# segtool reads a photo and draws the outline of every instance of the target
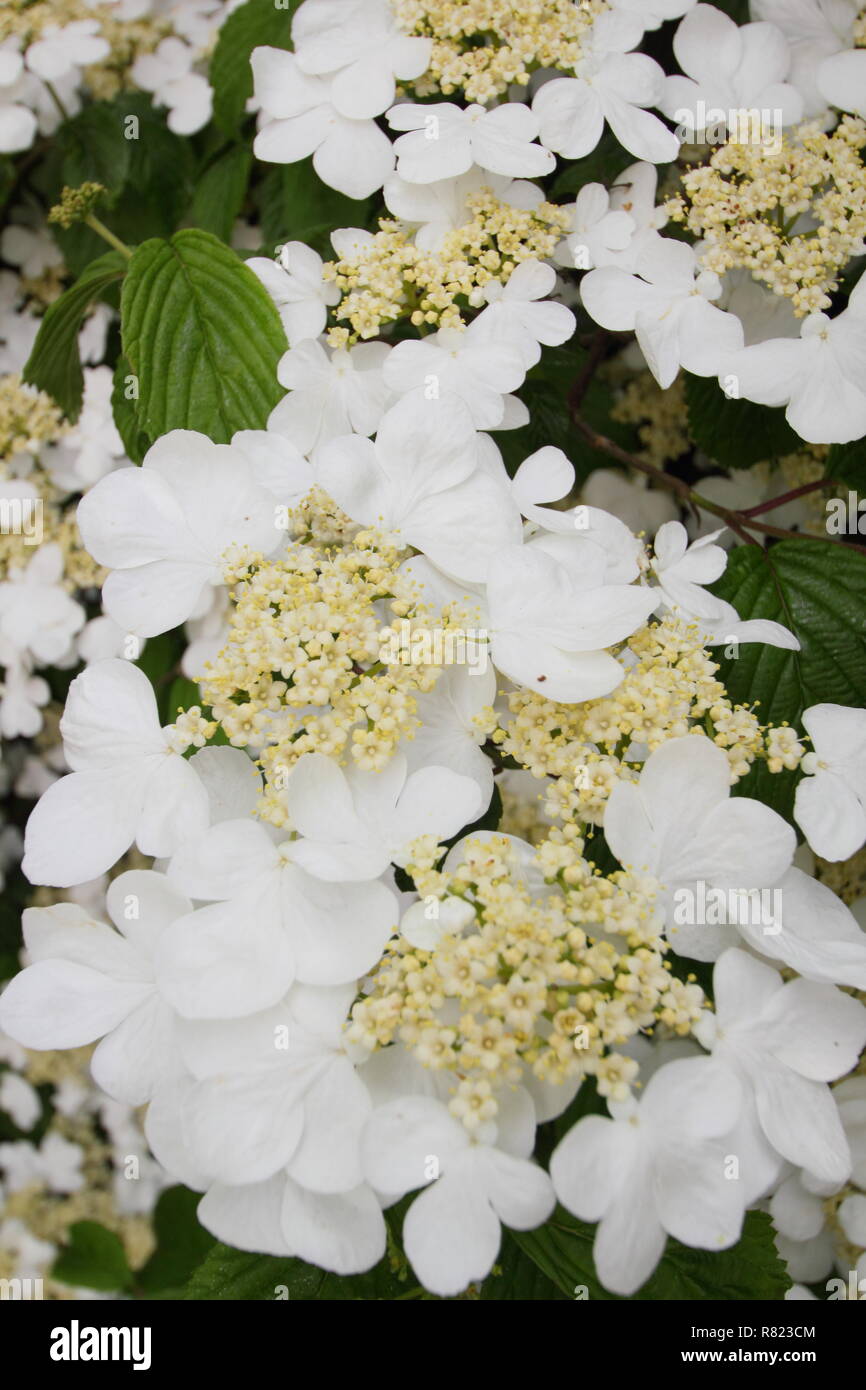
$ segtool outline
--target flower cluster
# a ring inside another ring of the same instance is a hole
[[[668,215],[702,241],[699,258],[704,268],[720,274],[735,268],[746,268],[777,295],[790,299],[797,317],[828,309],[842,270],[851,259],[866,252],[866,181],[862,153],[866,140],[866,121],[846,116],[830,134],[814,123],[796,128],[774,149],[759,143],[727,143],[712,152],[706,164],[688,168],[682,175],[683,192],[666,202]]]

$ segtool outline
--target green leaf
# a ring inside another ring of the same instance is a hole
[[[178,677],[172,683],[169,689],[165,711],[166,722],[171,723],[175,721],[179,713],[201,703],[201,693],[199,685],[195,682],[185,677]]]
[[[56,136],[62,160],[62,175],[64,183],[74,188],[86,181],[93,181],[103,184],[108,192],[110,202],[126,185],[129,177],[132,142],[125,137],[123,112],[114,103],[98,102],[85,108],[76,115],[62,124]]]
[[[166,241],[151,239],[135,250],[123,287],[121,310],[123,350],[139,382],[138,425],[152,440],[177,427],[201,431],[217,442],[227,442],[236,431],[247,428],[264,428],[268,415],[283,394],[276,377],[277,363],[288,344],[276,309],[259,281],[234,252],[209,233],[187,228]]]
[[[209,79],[214,91],[214,120],[226,134],[236,136],[244,120],[246,102],[253,94],[253,81],[250,60],[251,53],[257,46],[290,47],[292,17],[301,0],[246,0],[222,25],[210,68]]]
[[[218,1243],[195,1272],[182,1293],[185,1300],[275,1301],[280,1299],[294,1301],[379,1301],[421,1296],[414,1278],[405,1272],[403,1279],[393,1272],[387,1255],[372,1271],[362,1275],[339,1277],[297,1259],[265,1256],[240,1251]]]
[[[193,225],[211,233],[227,243],[231,240],[232,228],[244,202],[252,159],[251,150],[243,145],[233,145],[221,152],[208,166],[198,181],[187,220]]]
[[[866,556],[843,545],[796,539],[776,544],[765,551],[748,545],[735,549],[714,591],[733,605],[742,619],[765,618],[785,624],[799,640],[802,650],[794,652],[758,643],[740,645],[738,656],[722,659],[719,675],[734,703],[757,704],[761,722],[789,723],[801,729],[801,712],[815,703],[829,702],[858,707],[866,705]],[[790,820],[796,781],[795,773],[772,774],[760,763],[735,787],[735,793],[759,798]]]
[[[167,127],[164,112],[153,107],[150,97],[144,93],[123,92],[110,103],[98,103],[61,125],[46,157],[28,177],[49,205],[56,202],[64,185],[75,186],[87,178],[103,183],[109,192],[97,212],[123,242],[133,246],[151,237],[171,235],[192,195],[193,150],[190,141],[174,134]],[[79,224],[67,229],[51,228],[71,272],[78,274],[104,249],[104,242],[87,225]]]
[[[866,492],[866,440],[861,439],[844,445],[836,444],[831,446],[826,464],[825,477],[844,483],[862,495]],[[866,522],[864,522],[862,534],[866,534]]]
[[[714,378],[701,378],[685,374],[685,384],[689,426],[693,440],[709,457],[726,468],[744,468],[757,463],[800,451],[803,443],[786,421],[783,408],[772,409],[741,399],[727,399]]]
[[[137,1282],[147,1294],[163,1293],[168,1290],[179,1291],[215,1245],[215,1238],[201,1226],[196,1214],[201,1195],[181,1186],[174,1186],[162,1192],[155,1208],[153,1221],[157,1245],[153,1254],[138,1274]]]
[[[493,1269],[481,1286],[478,1296],[481,1301],[567,1301],[570,1296],[563,1292],[521,1248],[508,1230],[503,1230],[501,1248]]]
[[[123,443],[126,454],[136,464],[141,463],[152,442],[139,427],[136,409],[136,399],[127,394],[128,390],[135,389],[136,380],[127,359],[121,355],[118,359],[114,372],[111,402],[114,422]]]
[[[747,1213],[740,1242],[725,1251],[711,1252],[689,1248],[669,1239],[665,1254],[652,1276],[631,1298],[640,1301],[741,1300],[780,1301],[791,1282],[774,1247],[771,1220],[765,1213]],[[568,1298],[579,1298],[585,1288],[590,1300],[623,1301],[599,1284],[591,1254],[596,1229],[576,1219],[559,1207],[546,1225],[532,1232],[511,1232],[512,1239],[536,1262],[541,1270]]]
[[[133,1280],[121,1240],[115,1233],[95,1222],[82,1221],[69,1226],[69,1242],[61,1251],[52,1270],[52,1277],[63,1283],[99,1291],[113,1291],[126,1289]]]
[[[263,245],[272,251],[279,244],[289,240],[303,241],[326,256],[333,255],[329,234],[336,228],[351,227],[367,228],[373,205],[371,200],[353,200],[322,183],[313,169],[311,158],[289,165],[275,166],[268,171],[260,186],[259,200]]]
[[[111,251],[89,265],[76,282],[49,306],[42,321],[30,356],[24,368],[24,380],[48,393],[58,404],[71,421],[76,420],[80,411],[83,394],[83,377],[77,339],[87,308],[108,286],[123,276],[128,263],[120,252]]]

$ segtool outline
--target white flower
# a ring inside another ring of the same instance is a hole
[[[291,348],[305,339],[317,338],[326,327],[328,306],[336,305],[340,299],[340,290],[323,279],[321,258],[310,248],[300,241],[289,241],[279,249],[279,264],[263,257],[253,257],[245,263],[260,280],[278,309]]]
[[[208,1189],[196,1212],[203,1227],[236,1249],[298,1258],[341,1276],[362,1273],[377,1264],[386,1250],[386,1229],[381,1208],[372,1190],[364,1183],[348,1193],[324,1194],[306,1189],[287,1175],[281,1174],[257,1184],[234,1186],[216,1184]]]
[[[318,340],[306,339],[282,356],[278,368],[278,380],[290,392],[272,411],[268,421],[269,430],[285,435],[304,453],[312,454],[331,439],[350,433],[368,436],[376,430],[386,405],[387,393],[382,371],[391,349],[380,343],[363,343],[348,349],[327,350]]]
[[[847,443],[866,435],[866,390],[862,367],[866,354],[866,281],[860,281],[852,292],[846,309],[831,320],[825,313],[812,313],[802,321],[799,338],[774,338],[745,348],[731,356],[720,371],[735,375],[741,397],[766,406],[786,406],[786,420],[801,437],[811,443]]]
[[[468,172],[459,176],[422,184],[408,182],[395,173],[386,180],[383,191],[387,207],[393,215],[410,224],[418,224],[413,240],[420,249],[431,251],[439,250],[446,234],[467,224],[472,219],[468,204],[469,195],[488,187],[497,200],[513,207],[528,210],[537,207],[544,199],[543,190],[536,184],[523,180],[514,180],[473,166]]]
[[[18,49],[18,39],[12,38],[0,46],[0,154],[13,154],[30,148],[38,127],[36,117],[23,99],[26,85],[21,80],[24,69],[23,59]]]
[[[795,799],[794,815],[815,854],[832,861],[845,860],[858,851],[866,840],[866,711],[829,703],[810,706],[802,715],[801,721],[812,742],[813,751],[804,756],[801,766],[806,776],[798,784]]]
[[[26,52],[26,63],[31,72],[46,81],[54,82],[73,73],[76,68],[84,67],[107,58],[110,52],[110,45],[99,33],[99,20],[79,20],[63,26],[52,24],[46,25],[42,30],[40,38],[29,46]]]
[[[591,539],[562,534],[539,536],[525,545],[504,548],[490,561],[486,583],[492,661],[507,677],[556,701],[575,703],[608,694],[622,681],[623,667],[605,648],[625,639],[645,621],[654,601],[643,586],[607,582],[605,549]]]
[[[341,114],[332,101],[332,82],[302,72],[295,55],[269,46],[254,49],[251,60],[254,78],[255,97],[261,108],[260,127],[253,146],[257,158],[274,163],[293,163],[312,154],[314,169],[323,182],[352,198],[366,198],[379,188],[393,168],[394,156],[390,141],[372,120],[354,120]]]
[[[793,865],[784,873],[775,886],[776,909],[771,904],[757,913],[746,911],[737,914],[738,931],[755,952],[783,963],[808,979],[860,989],[866,988],[866,936],[853,914],[829,887]]]
[[[438,765],[472,778],[481,790],[483,806],[488,806],[493,789],[493,770],[491,762],[481,749],[486,736],[473,721],[480,714],[492,706],[496,697],[496,676],[491,666],[481,672],[479,668],[453,663],[444,669],[431,692],[415,694],[416,710],[420,725],[412,739],[406,742],[405,753],[410,771],[415,772],[429,766]]]
[[[608,11],[595,20],[585,45],[585,53],[575,67],[575,77],[558,77],[541,85],[533,101],[533,111],[538,119],[541,144],[567,159],[579,159],[594,150],[602,136],[605,120],[623,147],[642,160],[661,163],[675,159],[680,147],[676,136],[646,108],[658,104],[665,80],[662,68],[648,55],[629,52],[640,41],[641,28],[626,14]]]
[[[395,141],[394,150],[397,157],[397,174],[408,183],[427,184],[465,174],[475,165],[494,174],[516,177],[540,177],[554,169],[555,159],[549,151],[534,143],[539,127],[538,118],[522,103],[508,103],[489,109],[475,102],[464,109],[450,102],[419,105],[407,102],[392,107],[386,114],[392,129],[406,132]]]
[[[678,889],[691,894],[690,902],[698,902],[697,884],[747,892],[777,884],[791,863],[796,844],[795,833],[779,815],[758,801],[743,797],[730,798],[730,766],[725,752],[705,736],[691,735],[665,742],[644,763],[638,784],[617,781],[606,806],[604,821],[605,836],[613,853],[624,867],[653,874],[660,882],[659,904],[666,907],[666,934],[678,954],[701,960],[714,960],[730,942],[734,923],[688,921],[688,914],[679,911]]]
[[[106,897],[106,909],[117,930],[92,918],[79,906],[67,903],[24,911],[23,931],[30,964],[12,980],[0,999],[0,1020],[4,1029],[28,1047],[42,1050],[75,1048],[103,1038],[90,1060],[94,1079],[109,1095],[136,1106],[147,1102],[157,1084],[180,1069],[173,1012],[159,995],[154,982],[153,956],[160,936],[172,921],[190,910],[191,904],[159,872],[130,870],[111,882]]]
[[[4,1171],[11,1191],[21,1190],[35,1183],[43,1186],[50,1192],[69,1193],[81,1190],[85,1185],[85,1177],[81,1170],[84,1152],[80,1145],[72,1142],[56,1131],[51,1131],[43,1138],[38,1150],[34,1145],[24,1142],[0,1145],[0,1168]]]
[[[575,326],[575,316],[566,306],[548,301],[556,286],[556,274],[552,267],[533,259],[520,262],[504,286],[499,281],[491,280],[485,288],[484,296],[488,306],[472,323],[474,340],[491,344],[503,342],[517,349],[527,370],[538,363],[541,357],[541,344],[548,346],[560,345],[572,336]]]
[[[179,38],[173,36],[162,39],[153,52],[139,55],[131,69],[131,79],[142,89],[153,94],[155,105],[168,107],[168,128],[178,135],[191,135],[204,127],[211,117],[213,92],[206,78],[192,71],[196,58],[196,52]]]
[[[135,841],[145,854],[160,856],[170,854],[185,834],[194,834],[206,824],[208,798],[190,763],[172,749],[170,735],[160,728],[153,689],[144,673],[126,661],[111,659],[91,665],[72,682],[61,724],[66,759],[73,772],[48,788],[29,818],[25,839],[24,872],[32,882],[66,886],[85,882],[108,870]]]
[[[375,1109],[361,1140],[364,1174],[375,1189],[392,1198],[425,1186],[425,1191],[415,1199],[403,1222],[404,1249],[418,1277],[426,1288],[441,1297],[455,1296],[471,1282],[484,1280],[495,1261],[501,1241],[500,1222],[517,1230],[531,1229],[545,1221],[555,1204],[549,1176],[530,1160],[535,1134],[535,1111],[528,1093],[521,1088],[500,1094],[497,1121],[473,1138],[442,1102],[429,1096],[408,1096]]]
[[[441,766],[427,766],[409,775],[405,758],[398,751],[381,771],[369,772],[352,766],[347,772],[328,756],[317,753],[302,755],[289,777],[285,800],[293,826],[301,838],[289,846],[289,857],[314,876],[331,882],[364,881],[380,877],[392,862],[405,867],[413,839],[430,834],[443,843],[477,818],[484,810],[477,782]]]
[[[64,565],[63,551],[57,543],[51,542],[34,548],[27,563],[21,566],[10,565],[7,579],[0,583],[0,645],[9,645],[21,653],[29,652],[42,665],[53,665],[64,661],[71,653],[74,636],[84,626],[85,616],[83,608],[69,594],[63,585]]]
[[[337,439],[321,450],[317,469],[320,485],[354,521],[396,533],[402,543],[413,545],[449,574],[469,581],[482,579],[488,562],[503,545],[520,541],[520,521],[501,462],[498,475],[483,466],[478,438],[466,407],[455,395],[426,400],[420,391],[408,394],[382,418],[375,444],[356,435]]]
[[[620,264],[632,241],[636,224],[628,212],[611,207],[611,195],[603,184],[589,183],[581,188],[571,211],[571,232],[556,248],[555,257],[558,264],[572,268],[587,269],[610,264]]]
[[[360,1138],[373,1106],[368,1091],[344,1047],[343,1027],[356,992],[354,981],[338,988],[312,988],[298,984],[273,1007],[243,1019],[185,1022],[179,1024],[179,1051],[194,1083],[186,1089],[180,1129],[194,1165],[211,1180],[234,1185],[263,1181],[284,1170],[304,1188],[324,1194],[351,1192],[361,1184]]]
[[[63,255],[47,228],[32,228],[21,225],[12,224],[5,227],[0,238],[0,253],[5,261],[18,267],[24,278],[38,279],[49,270],[59,270],[63,265]]]
[[[673,42],[674,54],[685,76],[667,76],[659,105],[664,114],[686,129],[688,140],[702,139],[708,126],[713,133],[730,126],[732,113],[742,113],[740,119],[747,122],[749,111],[763,113],[774,123],[778,112],[781,125],[788,126],[802,119],[803,101],[797,89],[785,81],[790,67],[790,49],[784,34],[775,25],[764,23],[737,25],[728,15],[709,4],[697,4],[679,25]],[[765,140],[778,133],[774,125],[763,132]]]
[[[71,493],[85,491],[118,465],[125,455],[124,446],[114,423],[111,400],[113,381],[112,371],[108,366],[86,367],[84,374],[84,392],[82,409],[75,427],[58,442],[43,452],[42,461],[52,480],[60,488]]]
[[[791,46],[792,62],[791,80],[801,90],[806,102],[805,116],[819,115],[830,105],[866,116],[866,56],[862,48],[854,48],[854,24],[862,10],[861,0],[752,0],[751,7],[753,18],[774,23],[787,35]]]
[[[268,554],[285,542],[285,532],[278,529],[274,496],[258,479],[241,451],[228,445],[218,445],[194,431],[175,430],[160,438],[147,453],[140,468],[123,468],[108,474],[82,499],[76,514],[85,546],[96,560],[112,569],[103,588],[104,608],[126,631],[149,637],[173,628],[196,612],[210,586],[222,584],[225,556],[235,544]]]
[[[293,840],[250,819],[225,819],[180,848],[169,869],[169,879],[195,900],[210,903],[176,922],[161,941],[157,973],[162,991],[182,1016],[193,1019],[239,1018],[277,1004],[295,980],[324,987],[355,981],[376,963],[397,921],[395,896],[380,882],[324,883],[292,862]]]
[[[736,641],[744,643],[756,641],[791,650],[799,650],[799,641],[782,625],[766,619],[740,620],[733,606],[707,592],[703,586],[716,581],[726,569],[727,555],[724,549],[714,543],[721,533],[714,530],[689,545],[687,529],[679,522],[671,520],[661,525],[654,539],[652,568],[659,585],[659,612],[674,611],[684,618],[695,621],[701,628],[703,640],[710,645],[720,645]]]
[[[866,1007],[831,985],[797,979],[785,985],[777,971],[738,948],[724,952],[714,968],[714,1014],[704,1014],[695,1031],[717,1060],[739,1078],[765,1138],[777,1153],[823,1182],[841,1183],[850,1175],[851,1153],[832,1094],[826,1084],[853,1069],[866,1039]]]
[[[591,1115],[580,1120],[557,1146],[549,1168],[558,1199],[579,1219],[598,1223],[593,1249],[596,1272],[606,1288],[628,1298],[648,1279],[662,1255],[668,1234],[688,1245],[711,1250],[725,1249],[739,1238],[744,1206],[741,1185],[726,1178],[725,1165],[730,1146],[725,1137],[737,1125],[743,1096],[736,1078],[709,1058],[692,1058],[670,1061],[653,1073],[640,1099],[607,1103],[613,1119]]]
[[[50,700],[50,688],[45,680],[32,674],[32,669],[27,659],[23,659],[16,649],[0,644],[0,654],[5,668],[0,693],[0,734],[7,739],[20,737],[32,738],[43,726],[41,710]]]
[[[388,0],[312,0],[306,0],[295,13],[292,23],[292,42],[298,65],[305,73],[331,75],[331,99],[336,109],[344,116],[361,119],[379,116],[395,99],[395,78],[412,82],[427,71],[433,40],[405,35],[398,29]]]
[[[508,394],[521,386],[525,378],[526,332],[519,330],[516,341],[499,341],[488,334],[483,322],[485,311],[466,329],[444,328],[419,340],[404,340],[392,349],[384,367],[384,381],[391,391],[399,395],[423,386],[430,399],[451,392],[464,402],[477,429],[508,428],[512,422],[508,419]],[[519,316],[521,311],[515,302],[513,313]],[[525,423],[526,416],[515,423]]]
[[[742,326],[734,315],[725,313],[710,302],[721,294],[721,282],[713,272],[700,271],[694,250],[684,243],[661,238],[645,246],[637,261],[635,276],[618,267],[608,266],[590,271],[580,283],[581,298],[590,316],[603,327],[613,331],[634,331],[649,368],[663,389],[671,385],[681,365],[698,376],[711,376],[728,369],[727,360],[743,346]]]
[[[8,1114],[17,1128],[25,1132],[33,1128],[42,1111],[39,1095],[25,1078],[12,1070],[5,1070],[0,1078],[0,1109]]]

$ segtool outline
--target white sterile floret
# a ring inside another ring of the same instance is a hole
[[[397,80],[412,81],[422,76],[427,69],[433,40],[404,35],[396,25],[392,8],[386,0],[306,0],[296,12],[292,22],[292,42],[298,65],[304,73],[331,76],[331,101],[342,115],[356,119],[372,118],[383,113],[394,101]]]
[[[118,876],[107,889],[106,908],[115,928],[94,919],[81,907],[71,903],[24,911],[23,930],[30,965],[15,977],[0,998],[1,1026],[27,1047],[40,1050],[75,1048],[102,1039],[90,1062],[95,1081],[111,1096],[137,1106],[149,1100],[156,1085],[180,1071],[174,1013],[155,987],[153,958],[160,936],[170,922],[190,910],[191,904],[159,872],[131,871]]]
[[[860,1002],[831,985],[802,980],[785,983],[777,971],[736,948],[725,952],[714,968],[714,1014],[705,1014],[696,1027],[698,1037],[713,1053],[714,1059],[735,1074],[744,1088],[761,1134],[777,1155],[805,1169],[818,1180],[841,1184],[851,1172],[851,1154],[833,1097],[826,1083],[843,1076],[855,1066],[866,1039],[866,1009]]]
[[[74,73],[76,69],[108,58],[111,45],[99,34],[100,27],[98,19],[76,21],[66,25],[48,24],[42,29],[40,38],[29,46],[26,53],[26,61],[28,69],[43,80],[53,82]]]
[[[18,49],[18,40],[11,38],[0,47],[0,154],[13,154],[28,149],[32,143],[37,131],[37,120],[24,97],[28,79],[23,78],[24,68],[23,58]]]
[[[483,1280],[494,1264],[501,1242],[501,1223],[518,1230],[532,1229],[547,1219],[555,1203],[548,1174],[531,1161],[536,1122],[534,1106],[527,1092],[519,1087],[500,1096],[497,1116],[474,1131],[467,1129],[444,1102],[428,1096],[408,1096],[375,1109],[362,1138],[362,1166],[368,1182],[391,1199],[422,1187],[403,1221],[403,1239],[406,1253],[417,1275],[427,1289],[443,1298],[461,1293],[470,1282]]]
[[[405,132],[397,138],[394,148],[397,159],[397,174],[408,183],[427,184],[465,174],[475,165],[494,174],[518,178],[543,176],[555,167],[555,159],[551,152],[534,142],[538,134],[539,120],[528,107],[519,103],[507,103],[489,110],[478,103],[462,108],[448,102],[422,105],[398,103],[386,113],[392,129]]]
[[[821,115],[829,105],[866,116],[866,53],[862,46],[855,47],[854,27],[862,12],[862,0],[751,0],[752,19],[772,22],[786,35],[791,47],[792,66],[790,79],[802,93],[806,104],[805,116]]]
[[[536,184],[523,179],[513,179],[473,166],[469,171],[455,178],[447,178],[424,184],[409,182],[395,173],[386,180],[383,191],[386,205],[394,216],[417,227],[413,240],[419,248],[429,251],[437,251],[448,233],[465,226],[472,218],[468,198],[483,189],[489,189],[498,203],[529,211],[544,201],[544,191]]]
[[[786,420],[801,437],[811,443],[848,443],[866,435],[866,389],[862,367],[866,354],[866,281],[861,280],[852,292],[845,310],[832,319],[824,312],[811,313],[801,323],[799,338],[771,338],[733,353],[720,369],[723,374],[733,374],[740,396],[765,406],[786,406]]]
[[[86,615],[81,605],[72,598],[63,584],[64,562],[61,547],[55,543],[48,543],[32,550],[26,564],[10,566],[7,579],[0,582],[0,648],[13,649],[20,654],[31,653],[37,662],[47,665],[64,663],[72,654],[74,637],[84,625]]]
[[[178,37],[167,37],[160,42],[152,53],[142,54],[136,59],[131,71],[132,80],[144,90],[152,93],[157,106],[168,108],[167,125],[177,135],[191,135],[204,127],[210,120],[213,102],[213,92],[206,78],[193,70],[196,59],[195,50]]]
[[[521,524],[503,468],[500,477],[483,466],[478,437],[466,406],[454,395],[429,400],[419,391],[409,393],[383,417],[375,443],[350,434],[323,447],[317,461],[317,476],[322,487],[353,520],[395,534],[402,544],[414,545],[442,569],[460,579],[479,580],[502,545],[520,542]]]
[[[648,366],[662,388],[671,386],[681,366],[698,376],[711,376],[737,368],[726,366],[744,343],[740,320],[711,303],[721,295],[722,285],[716,273],[700,270],[695,251],[685,243],[660,238],[644,247],[636,263],[634,276],[618,266],[607,266],[590,271],[581,282],[581,298],[588,313],[599,325],[614,332],[634,331]]]
[[[717,1251],[733,1245],[739,1237],[744,1210],[743,1185],[727,1179],[724,1165],[731,1146],[728,1136],[739,1120],[743,1099],[738,1079],[711,1059],[693,1058],[669,1061],[652,1074],[639,1102],[632,1098],[607,1103],[613,1118],[589,1115],[578,1122],[559,1144],[551,1159],[551,1174],[557,1197],[576,1217],[598,1224],[592,1249],[597,1273],[605,1288],[628,1298],[647,1280],[664,1252],[667,1234],[691,1246]]]
[[[344,434],[371,435],[377,428],[384,412],[388,394],[382,371],[391,349],[380,343],[362,343],[350,349],[328,350],[319,340],[305,339],[281,357],[277,372],[279,382],[289,393],[273,410],[268,420],[268,429],[284,435],[304,453],[312,455],[328,441]]]
[[[575,703],[610,693],[623,679],[624,668],[606,648],[624,640],[645,622],[654,602],[646,587],[608,581],[606,551],[600,544],[576,534],[542,534],[521,547],[503,548],[491,561],[485,579],[492,660],[499,670],[515,682],[559,702]]]
[[[776,812],[754,799],[730,796],[730,765],[724,751],[704,736],[692,735],[664,743],[644,763],[638,783],[618,781],[606,805],[604,824],[606,839],[618,861],[636,872],[653,874],[663,887],[658,901],[666,914],[666,934],[679,955],[710,961],[737,938],[737,921],[700,921],[701,911],[684,912],[680,906],[700,904],[699,885],[750,892],[775,885],[790,866],[796,846],[795,832]]]
[[[320,753],[303,755],[290,774],[285,798],[292,824],[300,836],[288,849],[289,857],[317,878],[332,882],[363,881],[379,878],[392,862],[405,867],[413,840],[431,834],[438,840],[448,840],[485,811],[477,782],[445,767],[429,766],[409,774],[405,758],[397,752],[382,770],[373,772],[354,767],[345,772],[334,760]]]
[[[328,307],[339,303],[341,293],[334,284],[325,281],[322,274],[323,262],[316,252],[302,242],[290,241],[279,248],[278,262],[262,257],[253,257],[245,263],[261,281],[277,308],[291,349],[303,340],[317,338],[326,328]]]
[[[392,349],[384,367],[384,382],[396,396],[422,387],[431,399],[447,392],[460,398],[470,413],[476,429],[508,428],[527,422],[525,406],[521,419],[512,419],[509,409],[510,393],[522,386],[526,373],[525,353],[520,346],[528,341],[522,329],[515,339],[499,340],[487,333],[484,310],[467,329],[445,328],[420,340],[405,340]]]
[[[397,920],[396,900],[390,889],[380,882],[329,883],[313,877],[293,861],[293,839],[251,819],[224,819],[180,848],[169,869],[170,880],[195,900],[209,904],[178,920],[161,943],[157,972],[162,991],[183,1016],[195,1019],[239,1018],[276,1004],[295,981],[316,985],[339,985],[358,979],[378,961]]]
[[[236,545],[269,554],[286,541],[275,520],[275,495],[262,485],[242,452],[229,445],[218,445],[194,431],[175,430],[160,438],[147,453],[140,468],[124,468],[108,474],[79,503],[78,522],[85,545],[95,559],[112,570],[103,588],[104,609],[127,631],[148,637],[169,630],[195,614],[209,586],[222,585],[227,552]]]
[[[778,137],[778,126],[788,126],[802,119],[804,101],[796,88],[786,81],[791,62],[788,42],[781,30],[768,23],[737,25],[728,15],[709,4],[697,4],[679,25],[673,43],[674,53],[684,76],[667,76],[659,105],[664,114],[684,128],[687,139],[700,141],[709,130],[716,140],[725,128],[735,133],[737,121],[746,122],[747,139]],[[749,127],[750,112],[758,129]]]
[[[541,346],[559,346],[572,336],[575,326],[574,314],[565,306],[548,300],[556,287],[556,274],[552,267],[530,258],[519,265],[504,286],[499,281],[491,280],[485,288],[484,296],[488,306],[474,322],[473,329],[477,342],[506,343],[518,351],[527,370],[538,363],[541,357]]]
[[[540,86],[531,106],[538,121],[541,145],[567,159],[580,159],[596,148],[607,122],[620,144],[639,159],[662,164],[676,158],[680,146],[676,136],[647,108],[659,104],[666,76],[660,66],[648,55],[630,52],[640,41],[642,29],[630,16],[610,10],[596,18],[585,44],[585,52],[576,65],[574,77],[556,77]]]
[[[704,641],[709,645],[756,641],[791,650],[799,650],[799,640],[783,625],[767,619],[740,620],[733,606],[709,592],[703,587],[716,581],[726,569],[727,555],[723,548],[715,544],[722,532],[714,530],[689,545],[687,529],[678,521],[671,520],[660,526],[653,543],[652,572],[658,583],[658,613],[670,611],[698,624]]]
[[[270,46],[255,48],[251,58],[254,80],[254,95],[260,109],[259,130],[253,146],[256,158],[275,163],[293,163],[312,155],[314,170],[324,183],[353,199],[366,198],[380,188],[394,167],[394,155],[390,140],[372,120],[355,120],[341,113],[333,101],[333,81],[303,73],[294,54]]]
[[[861,848],[866,838],[866,711],[829,703],[810,706],[802,715],[801,721],[812,742],[812,752],[806,754],[800,766],[806,775],[798,784],[793,815],[815,853],[832,861],[846,860]]]
[[[632,241],[637,225],[627,212],[612,206],[611,194],[602,184],[590,183],[581,188],[571,211],[570,231],[556,249],[555,256],[557,264],[574,269],[588,269],[610,264],[620,264]]]
[[[28,819],[23,870],[31,882],[65,886],[85,882],[108,870],[134,842],[146,854],[161,856],[171,853],[186,834],[193,834],[207,824],[207,795],[193,768],[175,749],[174,729],[160,727],[154,690],[144,673],[127,661],[112,659],[92,664],[72,682],[60,726],[70,773],[49,787]]]

